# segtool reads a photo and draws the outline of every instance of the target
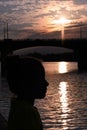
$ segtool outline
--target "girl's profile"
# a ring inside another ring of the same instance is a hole
[[[9,113],[8,124],[8,130],[43,130],[43,128],[41,120],[40,115],[37,109],[34,105],[35,98],[36,99],[40,99],[45,97],[47,89],[48,83],[45,78],[45,72],[44,68],[42,64],[39,60],[33,58],[16,56],[8,56],[7,60],[6,61],[6,74],[7,80],[9,87],[10,91],[16,96],[13,96],[11,99],[11,105]]]

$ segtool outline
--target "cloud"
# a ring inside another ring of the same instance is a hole
[[[80,5],[87,4],[87,0],[74,0],[74,4]]]
[[[0,24],[4,22],[3,21],[7,22],[8,20],[10,32],[12,30],[16,30],[15,31],[14,35],[16,38],[19,33],[19,37],[23,37],[20,35],[27,36],[36,37],[41,36],[42,38],[42,36],[46,37],[49,34],[45,35],[42,35],[41,30],[44,32],[44,31],[49,32],[54,30],[57,28],[56,25],[52,24],[53,19],[54,20],[58,20],[61,16],[64,16],[69,19],[73,21],[74,22],[78,21],[79,22],[86,22],[87,20],[86,15],[87,17],[87,1],[85,0],[0,0]],[[0,29],[1,31],[3,27],[1,27]],[[51,34],[50,32],[50,36],[54,36]],[[14,31],[11,33],[13,34]],[[21,31],[18,31],[19,30]]]

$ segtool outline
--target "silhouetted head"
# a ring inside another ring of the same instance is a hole
[[[36,98],[44,98],[45,96],[48,84],[48,83],[45,79],[45,72],[44,68],[42,64],[39,60],[32,58],[26,57],[12,56],[8,56],[7,60],[6,61],[6,65],[7,71],[6,75],[8,84],[9,84],[9,87],[12,93],[13,93],[20,97],[25,98],[29,98],[27,99],[31,98],[35,99]]]

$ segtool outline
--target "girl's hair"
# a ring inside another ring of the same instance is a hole
[[[21,57],[17,55],[13,56],[8,56],[6,60],[6,76],[9,87],[12,93],[17,94],[17,95],[21,93],[22,93],[23,90],[27,88],[25,87],[29,87],[30,90],[34,85],[35,81],[37,81],[38,77],[39,77],[43,74],[41,73],[44,73],[44,68],[41,62],[42,61],[40,61],[37,59],[30,57]]]

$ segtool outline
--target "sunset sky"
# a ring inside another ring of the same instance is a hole
[[[0,0],[0,39],[3,39],[4,37],[4,27],[6,31],[6,27],[8,22],[8,30],[9,38],[16,39],[36,38],[60,38],[60,31],[64,25],[64,29],[67,28],[69,29],[68,25],[69,26],[73,27],[78,25],[87,24],[87,0]],[[70,33],[66,35],[70,38]],[[61,22],[61,17],[64,20],[62,21]],[[71,34],[72,36],[73,34],[73,33]]]

